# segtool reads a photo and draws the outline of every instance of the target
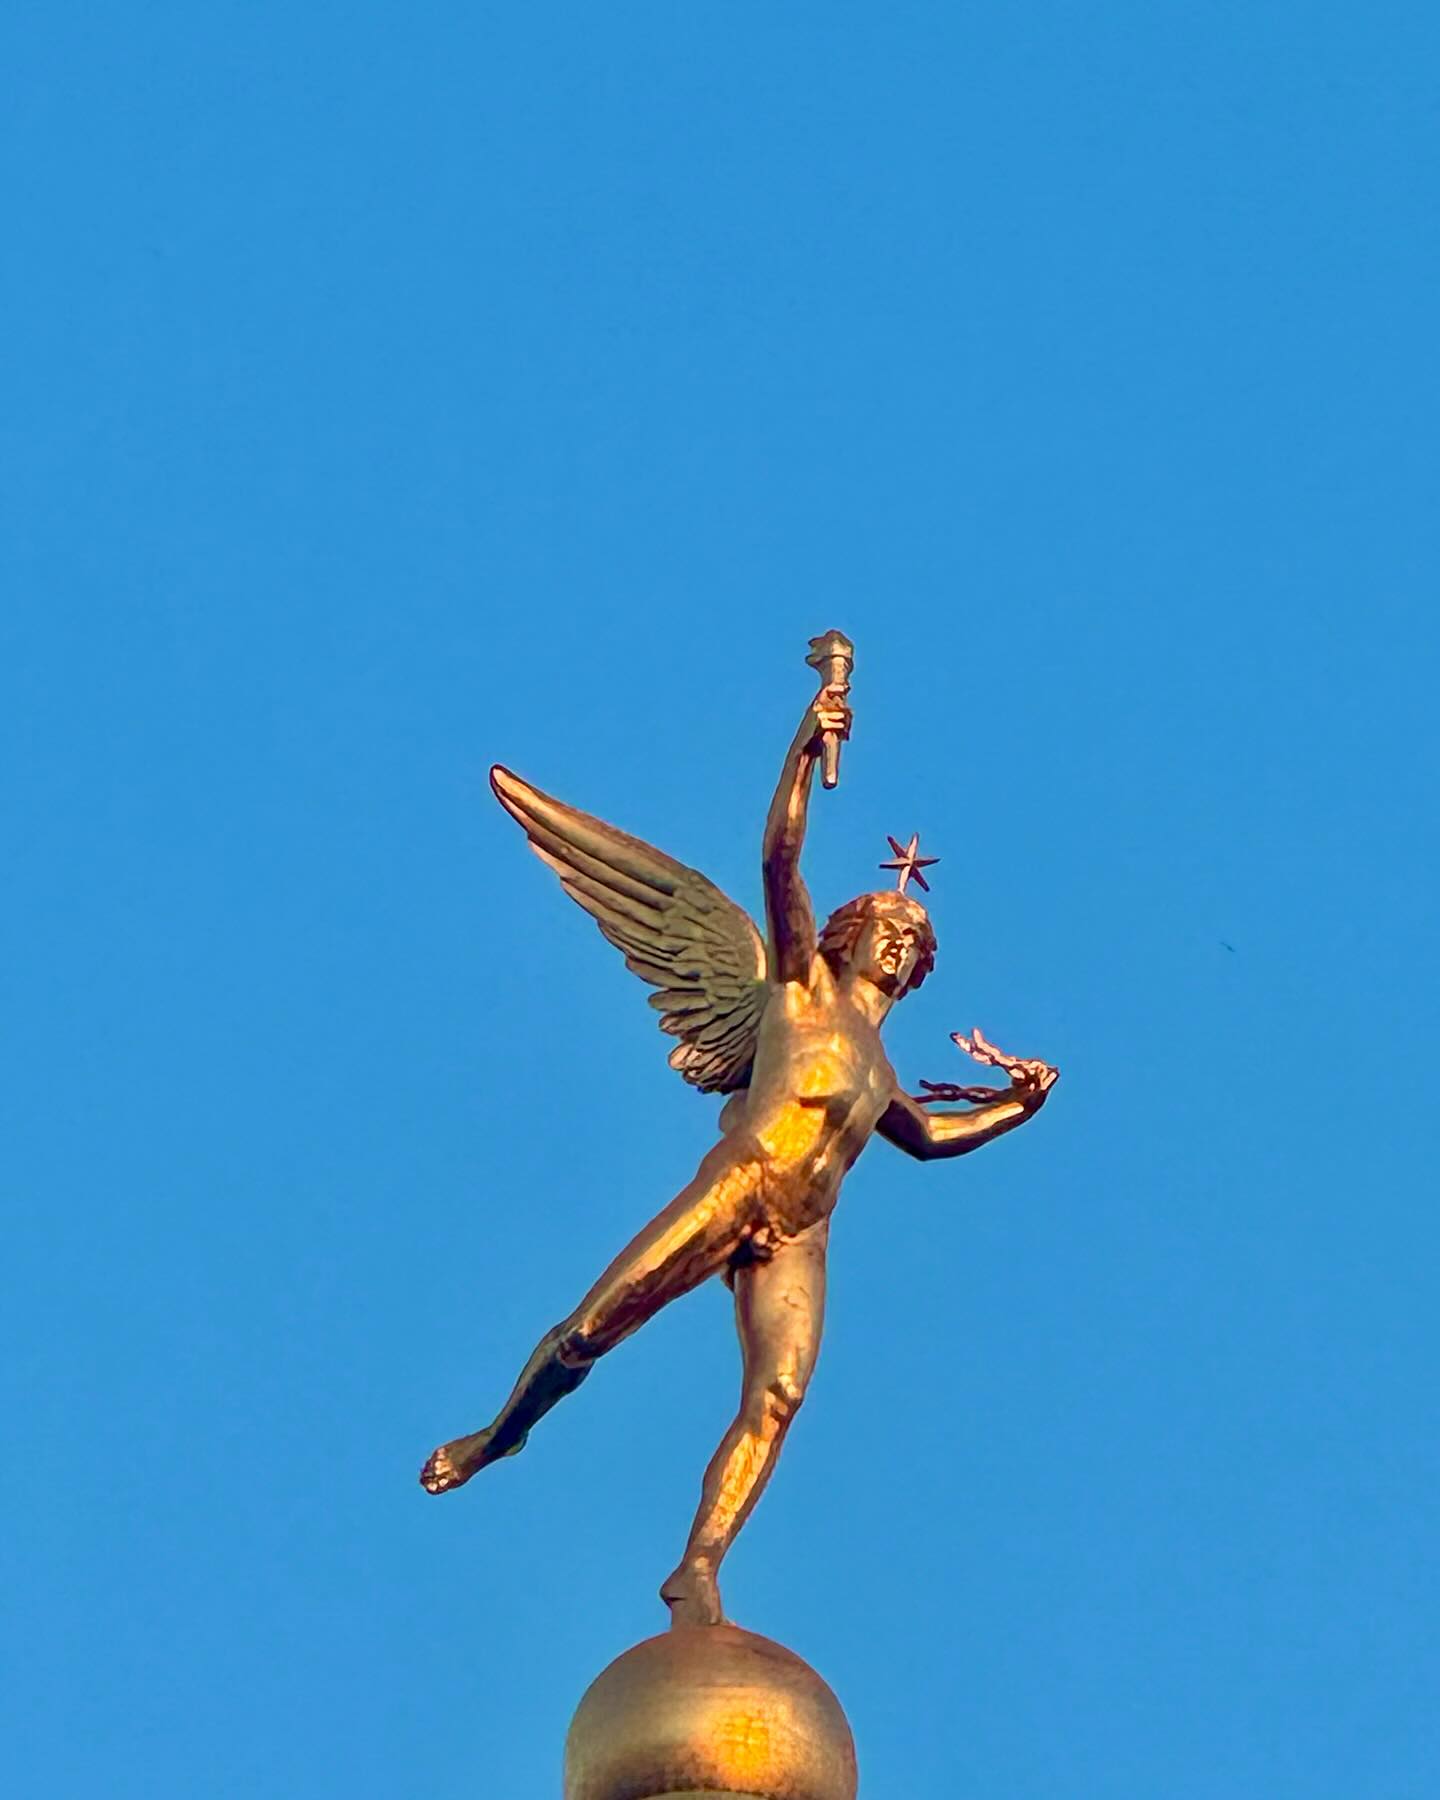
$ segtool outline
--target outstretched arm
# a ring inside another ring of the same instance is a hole
[[[1060,1071],[1040,1060],[1010,1057],[989,1043],[977,1029],[970,1038],[953,1033],[954,1041],[976,1060],[1001,1068],[1012,1077],[1007,1089],[976,1088],[925,1082],[929,1095],[918,1099],[897,1090],[878,1127],[881,1134],[919,1160],[929,1160],[961,1155],[1017,1127],[1041,1108]],[[925,1110],[932,1102],[963,1100],[975,1103],[972,1112],[936,1113]]]
[[[816,945],[815,923],[809,897],[798,867],[805,833],[809,796],[824,734],[829,730],[848,737],[851,715],[838,690],[826,687],[807,710],[787,754],[767,820],[762,851],[770,974],[774,981],[807,980]]]
[[[1032,1115],[1043,1102],[1044,1095],[1023,1097],[1013,1090],[996,1090],[995,1101],[964,1112],[928,1112],[917,1102],[897,1089],[877,1128],[880,1134],[918,1160],[933,1160],[963,1155],[1017,1127]]]

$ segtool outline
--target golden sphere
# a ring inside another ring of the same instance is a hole
[[[629,1649],[600,1674],[583,1696],[567,1736],[564,1800],[681,1800],[691,1794],[726,1800],[856,1800],[857,1776],[853,1739],[845,1715],[831,1690],[803,1660],[767,1638],[727,1625],[676,1628]]]

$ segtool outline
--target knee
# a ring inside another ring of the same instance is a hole
[[[586,1368],[600,1354],[592,1326],[584,1319],[571,1319],[555,1327],[546,1335],[550,1355],[564,1365],[574,1368]]]
[[[772,1425],[786,1426],[797,1412],[805,1397],[806,1381],[793,1372],[779,1372],[769,1376],[752,1401],[753,1410],[765,1421]]]

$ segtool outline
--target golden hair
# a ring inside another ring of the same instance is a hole
[[[842,906],[828,918],[820,934],[818,949],[837,973],[851,955],[864,925],[871,919],[888,918],[902,921],[916,929],[920,939],[920,958],[904,991],[909,992],[919,987],[933,968],[937,949],[935,933],[925,909],[906,895],[892,889],[862,895]]]

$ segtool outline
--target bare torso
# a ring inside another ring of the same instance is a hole
[[[757,1172],[754,1225],[779,1238],[792,1237],[828,1216],[837,1201],[841,1180],[864,1147],[893,1097],[896,1080],[875,1026],[839,992],[827,963],[816,955],[808,985],[793,981],[775,986],[764,1012],[750,1086],[728,1103],[722,1116],[722,1154],[735,1165],[753,1163]]]
[[[860,896],[818,932],[798,865],[810,788],[826,737],[833,748],[850,728],[842,684],[822,688],[791,744],[766,825],[763,851],[767,936],[754,976],[769,981],[758,1025],[753,1024],[756,990],[742,981],[754,928],[716,965],[693,943],[714,942],[715,889],[659,854],[496,770],[496,792],[543,857],[647,982],[680,984],[662,999],[689,1007],[661,1024],[684,1039],[689,1054],[673,1064],[708,1092],[745,1078],[743,1051],[754,1045],[747,1087],[731,1097],[720,1118],[721,1134],[692,1178],[620,1251],[570,1314],[540,1340],[491,1426],[438,1447],[421,1473],[429,1492],[444,1493],[523,1445],[531,1426],[584,1379],[595,1362],[673,1300],[718,1274],[732,1282],[744,1365],[741,1409],[707,1469],[684,1560],[661,1589],[678,1623],[713,1624],[720,1620],[717,1567],[764,1485],[813,1370],[823,1325],[828,1225],[844,1176],[876,1130],[914,1157],[957,1156],[1015,1127],[1041,1104],[1057,1071],[962,1043],[974,1055],[1011,1071],[1012,1088],[990,1092],[929,1084],[924,1102],[903,1093],[882,1047],[878,1029],[894,1000],[919,983],[934,956],[934,937],[922,908],[888,895]],[[978,1098],[973,1112],[935,1114],[931,1100]],[[897,867],[902,896],[909,869],[919,868],[914,841]],[[674,900],[700,883],[693,916]]]

